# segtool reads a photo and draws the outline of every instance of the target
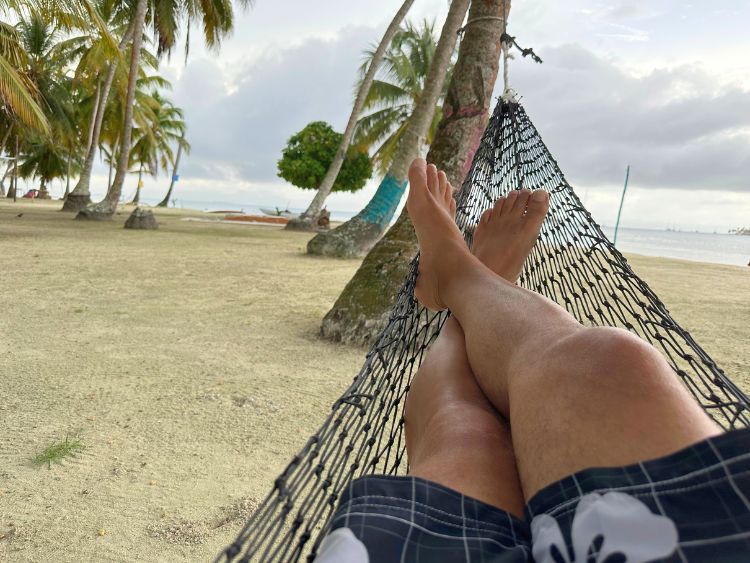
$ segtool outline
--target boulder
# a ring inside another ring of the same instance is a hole
[[[137,207],[131,214],[125,223],[124,228],[129,229],[140,229],[153,230],[158,228],[158,225],[154,215],[151,210],[144,209]]]

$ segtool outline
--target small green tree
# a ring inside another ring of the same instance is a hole
[[[322,121],[316,121],[309,124],[290,138],[282,153],[282,157],[278,162],[278,176],[303,189],[318,189],[338,149],[342,135],[334,131],[330,125]],[[352,147],[347,154],[332,190],[336,192],[355,192],[361,189],[372,175],[372,164],[368,154],[360,149]]]

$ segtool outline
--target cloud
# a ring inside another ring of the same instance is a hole
[[[343,129],[353,97],[353,87],[362,53],[373,33],[372,29],[346,28],[334,39],[309,38],[295,46],[284,48],[270,48],[237,68],[229,69],[237,81],[227,88],[228,79],[215,61],[203,59],[190,62],[176,85],[174,95],[175,101],[184,108],[188,116],[189,136],[193,149],[184,169],[185,175],[266,182],[276,179],[276,163],[288,138],[312,120],[326,120],[339,130]]]
[[[512,84],[523,96],[523,102],[548,145],[572,180],[588,185],[616,185],[621,180],[626,164],[632,165],[634,181],[643,186],[666,188],[750,191],[750,92],[737,88],[718,90],[712,76],[697,64],[654,70],[643,76],[628,71],[612,60],[604,59],[577,45],[544,48],[540,53],[546,63],[541,67],[524,62],[513,63]]]

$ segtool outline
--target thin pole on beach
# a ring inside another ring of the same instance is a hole
[[[630,169],[630,165],[627,165],[625,180],[620,203],[618,211],[617,218],[614,231],[613,244],[616,246],[619,227],[623,206],[628,185],[629,175]]]

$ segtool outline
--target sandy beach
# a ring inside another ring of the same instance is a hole
[[[0,202],[0,428],[0,562],[131,561],[208,561],[231,540],[288,460],[323,419],[330,405],[360,368],[365,350],[325,342],[318,337],[319,322],[358,266],[358,261],[312,258],[303,253],[309,234],[283,232],[279,227],[182,220],[188,217],[216,220],[215,215],[185,210],[158,209],[159,231],[128,231],[121,228],[131,208],[123,208],[112,222],[77,222],[59,210],[60,202]],[[747,393],[750,388],[750,269],[630,255],[634,269],[655,289],[675,317]],[[66,438],[79,440],[83,448],[58,464],[36,466],[31,461],[48,446]]]

